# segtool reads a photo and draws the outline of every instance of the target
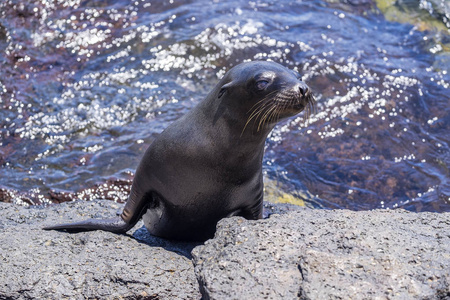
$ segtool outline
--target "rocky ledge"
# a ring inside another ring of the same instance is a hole
[[[71,234],[62,232],[41,230],[42,226],[57,223],[94,217],[98,218],[112,216],[123,206],[106,200],[90,202],[72,202],[44,208],[32,207],[26,208],[0,202],[0,228],[3,232],[0,239],[0,299],[201,299],[311,299],[450,299],[450,213],[412,213],[402,210],[361,212],[300,209],[289,207],[280,209],[285,213],[257,221],[248,221],[238,217],[224,219],[219,223],[215,238],[203,244],[173,242],[153,237],[147,233],[140,223],[125,236],[99,231]]]

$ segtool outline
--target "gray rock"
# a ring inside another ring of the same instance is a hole
[[[109,217],[121,210],[122,205],[107,201],[84,202],[80,201],[43,208],[26,208],[0,202],[0,299],[200,299],[202,293],[205,299],[450,299],[450,232],[450,213],[410,213],[402,210],[362,212],[313,210],[287,205],[264,205],[271,218],[258,221],[249,221],[237,217],[221,220],[215,238],[202,245],[191,243],[177,243],[153,237],[139,224],[126,235],[97,231],[73,234],[62,232],[40,230],[46,225],[95,217]]]
[[[204,299],[450,299],[450,213],[437,214],[433,213],[411,213],[403,210],[387,211],[355,212],[349,211],[301,210],[259,221],[248,221],[238,217],[221,220],[215,238],[196,248],[192,251],[195,270]]]
[[[80,220],[91,217],[110,217],[122,206],[109,201],[97,201],[93,202],[71,202],[42,209],[18,207],[11,204],[0,203],[0,228],[2,232],[0,239],[0,299],[199,299],[200,295],[191,260],[190,252],[196,244],[171,242],[153,237],[139,224],[130,231],[131,235],[121,235],[100,231],[71,234],[63,232],[41,230],[42,226],[74,220]]]

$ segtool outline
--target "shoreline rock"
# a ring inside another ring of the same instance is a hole
[[[314,210],[306,209],[272,217],[258,221],[250,221],[236,217],[219,221],[216,237],[193,250],[193,261],[204,299],[450,299],[450,214],[422,213],[418,214],[400,210],[381,210],[366,212],[357,212],[345,210]]]
[[[197,244],[171,242],[151,236],[142,226],[141,222],[125,235],[113,234],[108,232],[96,231],[72,234],[55,231],[45,231],[40,229],[45,225],[94,217],[99,218],[112,216],[123,206],[110,201],[97,201],[89,202],[77,201],[43,208],[15,206],[11,204],[0,203],[0,226],[2,233],[0,240],[0,299],[199,299],[200,295],[194,273],[190,252]]]
[[[201,299],[256,299],[450,299],[450,213],[413,213],[402,210],[359,212],[344,210],[317,210],[278,205],[265,205],[275,214],[264,220],[250,221],[238,217],[228,218],[219,222],[216,237],[203,244],[173,242],[151,236],[139,222],[126,236],[98,231],[73,234],[62,232],[40,230],[45,225],[82,219],[109,217],[121,210],[123,204],[100,200],[89,202],[80,201],[45,207],[22,207],[7,203],[0,203],[0,228],[3,233],[0,239],[0,299]]]

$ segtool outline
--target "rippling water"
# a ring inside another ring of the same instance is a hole
[[[402,207],[414,211],[450,211],[449,153],[450,35],[450,5],[448,1],[378,1],[362,0],[332,1],[119,1],[43,0],[21,1],[5,0],[0,5],[0,200],[24,204],[42,204],[68,199],[101,197],[124,201],[135,169],[144,151],[163,129],[199,102],[230,67],[246,60],[273,60],[300,72],[317,97],[317,111],[306,124],[301,115],[277,126],[268,139],[264,167],[267,200],[302,203],[312,207],[363,209]]]

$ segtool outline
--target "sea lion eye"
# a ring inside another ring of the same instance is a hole
[[[264,90],[267,86],[269,83],[269,81],[265,80],[260,80],[256,82],[256,88],[259,90]]]

